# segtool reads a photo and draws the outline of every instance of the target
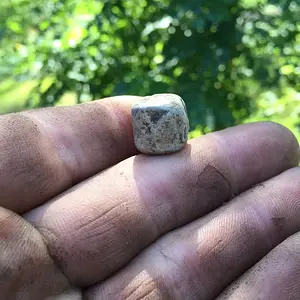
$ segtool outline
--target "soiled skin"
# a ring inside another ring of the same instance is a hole
[[[1,299],[31,299],[71,300],[122,299],[130,300],[153,299],[258,300],[262,299],[283,300],[299,299],[300,288],[300,193],[299,146],[294,136],[285,128],[275,123],[255,123],[235,127],[190,140],[184,149],[171,155],[155,157],[138,154],[133,142],[130,111],[137,97],[126,96],[106,99],[72,107],[44,109],[0,116],[0,283]]]

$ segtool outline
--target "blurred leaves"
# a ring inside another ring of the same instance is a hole
[[[237,0],[218,1],[214,0],[106,0],[54,0],[48,1],[2,0],[0,7],[0,44],[0,79],[11,77],[20,81],[33,80],[37,82],[27,100],[27,107],[56,105],[67,94],[73,93],[77,102],[83,102],[112,95],[125,94],[145,95],[163,92],[172,92],[181,95],[187,103],[192,127],[199,133],[224,128],[247,120],[260,110],[268,110],[258,102],[264,92],[272,90],[278,99],[286,99],[284,95],[290,86],[296,92],[300,90],[300,5],[297,1]]]

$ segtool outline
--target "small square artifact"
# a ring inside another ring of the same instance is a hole
[[[182,149],[185,145],[188,139],[189,123],[186,106],[182,98],[175,94],[157,94],[145,97],[132,107],[132,121],[135,146],[142,153],[155,155],[160,154],[164,154],[176,152]]]

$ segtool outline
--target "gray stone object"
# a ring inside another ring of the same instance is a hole
[[[183,100],[180,96],[173,94],[157,94],[145,97],[132,107],[132,121],[135,146],[141,153],[156,155],[176,152],[182,149],[185,145],[188,139],[189,123],[186,106]]]

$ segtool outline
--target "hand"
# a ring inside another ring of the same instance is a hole
[[[300,171],[297,167],[299,156],[298,142],[288,130],[279,125],[271,123],[255,123],[231,128],[191,140],[182,151],[171,155],[153,157],[137,154],[132,138],[130,108],[136,97],[118,97],[72,107],[44,109],[0,116],[0,262],[0,283],[1,299],[54,299],[58,300],[77,299],[93,300],[100,299],[206,299],[230,300],[251,299],[299,299],[300,290]]]

